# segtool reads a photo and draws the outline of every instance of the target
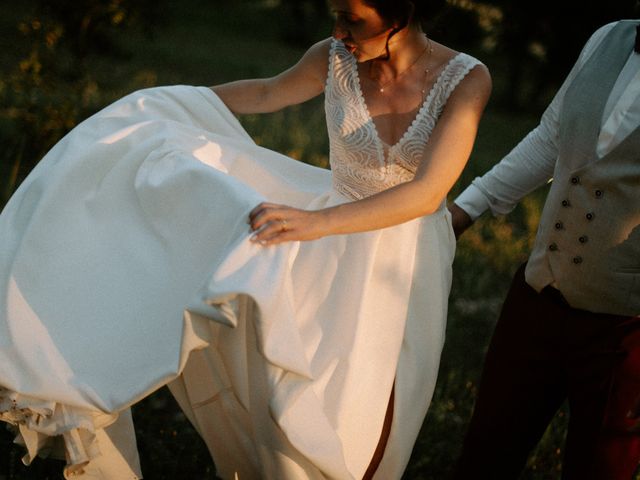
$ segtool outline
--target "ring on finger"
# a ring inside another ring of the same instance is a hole
[[[282,219],[280,220],[281,226],[281,230],[283,231],[287,231],[287,221],[286,219]]]

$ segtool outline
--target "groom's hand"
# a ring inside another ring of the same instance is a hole
[[[469,215],[464,210],[454,203],[450,203],[448,207],[452,217],[452,224],[453,228],[456,238],[459,238],[462,233],[472,225],[473,221]]]

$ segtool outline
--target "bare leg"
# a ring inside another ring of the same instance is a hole
[[[382,459],[388,440],[393,418],[394,396],[395,383],[394,382],[391,392],[389,401],[384,420],[383,427],[379,441],[370,463],[363,477],[363,480],[371,480],[373,477]]]

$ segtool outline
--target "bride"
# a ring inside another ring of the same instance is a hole
[[[401,478],[431,399],[442,349],[455,243],[444,199],[467,162],[491,87],[489,74],[480,61],[429,39],[419,27],[425,1],[329,0],[336,21],[333,37],[313,45],[296,65],[274,78],[238,81],[210,88],[179,86],[145,89],[119,100],[79,125],[47,154],[13,196],[0,217],[0,419],[15,425],[28,462],[43,448],[60,448],[67,459],[66,478],[141,478],[128,407],[166,383],[207,444],[221,478],[316,479]],[[232,114],[271,112],[320,95],[324,92],[332,171],[306,165],[255,145]]]

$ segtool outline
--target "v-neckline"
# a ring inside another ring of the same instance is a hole
[[[378,151],[382,160],[386,163],[386,159],[391,151],[396,149],[402,144],[412,131],[431,103],[434,94],[445,73],[456,58],[457,59],[462,53],[458,52],[447,61],[430,87],[429,91],[413,119],[399,139],[393,144],[389,144],[381,138],[374,120],[370,112],[362,89],[357,62],[353,56],[352,61],[352,68],[354,72],[356,93],[360,104],[366,115],[367,122],[371,124]]]

